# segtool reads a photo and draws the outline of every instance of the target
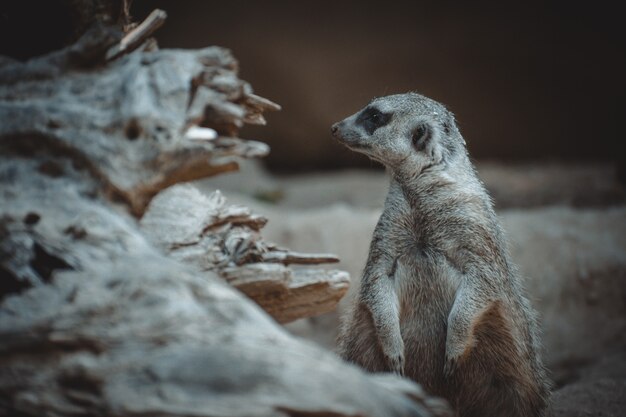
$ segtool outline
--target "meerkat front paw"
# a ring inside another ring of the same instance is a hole
[[[383,352],[389,371],[395,373],[399,375],[404,376],[405,357],[404,352],[404,342],[398,334],[398,337],[391,340],[388,339],[387,342],[383,346]]]
[[[399,327],[395,332],[389,332],[379,339],[381,343],[382,351],[389,371],[400,375],[404,375],[405,356],[404,353],[404,342],[401,336]],[[379,336],[383,336],[380,333]]]
[[[455,326],[449,326],[449,329],[446,342],[445,359],[443,372],[445,377],[451,377],[459,367],[465,358],[469,353],[475,344],[475,342],[472,335],[467,336],[458,331],[460,329]]]
[[[447,357],[446,355],[446,359],[444,365],[443,373],[446,378],[450,378],[455,372],[458,368],[459,362],[459,358],[457,357]]]
[[[464,356],[468,353],[473,343],[453,337],[455,334],[449,333],[447,338],[446,345],[444,369],[444,376],[450,376],[457,369]]]
[[[404,376],[404,372],[405,360],[403,351],[393,355],[385,355],[386,360],[390,371],[401,376]]]

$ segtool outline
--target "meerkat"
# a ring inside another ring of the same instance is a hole
[[[386,166],[391,178],[383,212],[376,226],[358,293],[348,314],[344,317],[338,343],[342,357],[372,372],[394,372],[408,377],[419,383],[430,393],[446,398],[462,417],[527,417],[544,415],[549,397],[550,383],[541,359],[536,314],[525,296],[515,267],[510,260],[502,230],[489,195],[475,172],[453,114],[439,103],[414,92],[373,99],[363,110],[333,125],[331,129],[333,136],[350,149],[362,153]]]

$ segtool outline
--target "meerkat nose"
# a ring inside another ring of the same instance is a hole
[[[331,126],[331,133],[335,134],[337,132],[338,128],[338,123],[336,123]]]

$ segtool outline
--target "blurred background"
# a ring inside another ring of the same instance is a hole
[[[617,163],[623,176],[626,155],[622,122],[626,107],[626,30],[617,3],[604,1],[594,3],[532,0],[524,2],[475,1],[471,2],[437,1],[271,1],[133,0],[131,14],[139,21],[156,7],[166,10],[170,18],[156,34],[160,47],[193,48],[218,45],[230,48],[241,63],[241,77],[251,82],[257,92],[283,105],[283,111],[270,116],[268,127],[246,129],[242,135],[262,140],[272,145],[272,153],[263,163],[274,172],[287,173],[350,167],[376,168],[368,159],[351,153],[329,139],[328,126],[361,108],[373,97],[414,90],[446,104],[456,115],[473,158],[511,162],[538,161],[593,161]],[[23,60],[63,45],[74,36],[71,23],[79,18],[54,2],[25,0],[0,3],[0,53]],[[29,15],[30,26],[18,25],[20,15]]]
[[[330,125],[363,107],[372,97],[414,90],[444,103],[455,113],[472,155],[475,159],[495,159],[507,161],[579,161],[624,162],[624,120],[626,96],[626,30],[616,3],[550,2],[533,0],[524,2],[375,1],[174,1],[134,0],[132,12],[139,19],[158,6],[169,14],[167,24],[156,33],[161,47],[196,48],[217,44],[231,49],[241,64],[241,76],[252,83],[257,93],[282,104],[283,111],[269,116],[268,127],[246,129],[242,136],[260,139],[272,146],[272,154],[263,162],[274,172],[297,172],[359,166],[374,167],[369,160],[350,152],[333,142],[328,133]]]

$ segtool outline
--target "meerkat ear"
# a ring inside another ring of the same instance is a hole
[[[452,134],[453,132],[453,126],[457,128],[455,129],[458,134],[458,129],[454,114],[450,113],[446,120],[443,122],[442,127],[444,134],[448,136]],[[465,140],[462,135],[459,134],[458,136],[461,140],[463,146],[467,146]]]
[[[428,143],[432,137],[432,130],[430,126],[426,123],[420,123],[412,130],[412,143],[415,149],[420,152],[425,150]]]
[[[435,136],[435,131],[432,125],[425,121],[417,124],[412,130],[411,137],[412,145],[417,152],[424,152],[433,159],[436,163],[441,161],[442,157],[442,153],[439,144],[436,143]]]

